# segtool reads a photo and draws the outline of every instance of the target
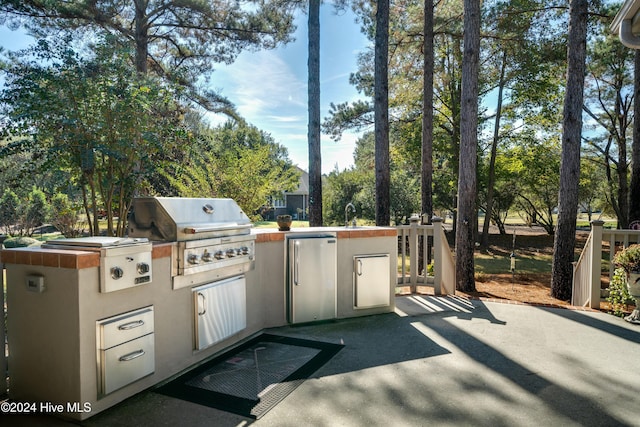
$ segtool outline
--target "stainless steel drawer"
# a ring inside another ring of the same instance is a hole
[[[106,319],[98,321],[98,349],[104,350],[154,332],[154,317],[153,306],[143,308]]]
[[[100,390],[102,395],[108,394],[154,372],[155,368],[154,334],[149,334],[144,336],[106,350],[100,350],[101,373]]]

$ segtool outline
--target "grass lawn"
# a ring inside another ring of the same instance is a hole
[[[278,228],[277,222],[275,221],[257,221],[252,224],[256,228]],[[292,228],[307,227],[309,227],[309,222],[307,221],[301,221],[293,220],[291,226]]]
[[[551,272],[552,255],[545,253],[534,253],[528,252],[524,253],[516,251],[516,272],[520,274],[547,273]],[[504,252],[498,255],[490,253],[478,252],[475,253],[475,271],[486,274],[497,274],[510,273],[510,253],[505,255]]]

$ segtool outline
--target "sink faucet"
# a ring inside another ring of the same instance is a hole
[[[352,213],[356,214],[356,209],[354,205],[352,203],[348,203],[345,207],[345,227],[347,227],[349,226],[348,217],[348,211],[350,207],[351,209]],[[354,228],[356,224],[355,220],[355,217],[354,215],[353,222],[353,223]]]

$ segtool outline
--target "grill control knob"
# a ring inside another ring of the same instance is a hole
[[[226,256],[230,258],[235,256],[236,254],[235,250],[234,249],[230,249],[226,251]]]
[[[145,263],[138,263],[137,266],[137,272],[142,275],[147,273],[150,271],[150,267],[149,264]]]
[[[211,262],[213,259],[212,254],[209,252],[205,251],[202,256],[201,258],[203,262]]]
[[[190,264],[197,264],[199,263],[198,256],[195,254],[190,254],[187,259]]]
[[[214,255],[215,258],[219,260],[224,258],[225,256],[224,252],[220,251],[216,251]]]
[[[243,252],[241,248],[239,248],[235,250],[237,255],[239,256],[243,254]]]
[[[123,277],[124,273],[121,267],[112,267],[110,271],[111,273],[111,277],[115,280],[117,280]]]
[[[247,246],[243,246],[241,249],[243,255],[247,255],[249,252],[249,248]]]

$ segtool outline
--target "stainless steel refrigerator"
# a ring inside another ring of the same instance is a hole
[[[287,257],[288,263],[287,288],[288,322],[293,323],[302,323],[336,318],[337,312],[336,296],[337,290],[337,240],[335,234],[308,235],[303,234],[287,236]]]

